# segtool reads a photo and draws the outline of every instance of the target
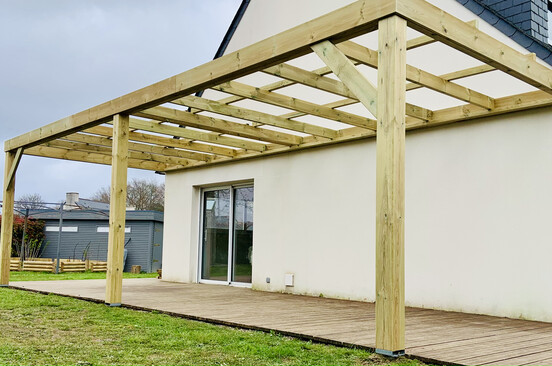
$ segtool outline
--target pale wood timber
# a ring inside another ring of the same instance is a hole
[[[266,150],[266,145],[261,143],[231,137],[223,136],[219,134],[211,132],[205,132],[161,124],[157,121],[149,121],[131,118],[130,123],[130,128],[146,131],[168,135],[182,137],[190,139],[208,142],[245,149],[247,150],[262,151]]]
[[[66,160],[91,163],[105,165],[111,165],[111,156],[103,154],[59,148],[38,145],[25,149],[24,154],[27,155]],[[165,171],[168,167],[177,168],[180,166],[150,161],[129,159],[128,165],[131,168],[156,171]]]
[[[54,141],[45,142],[42,146],[63,148],[71,150],[90,152],[102,154],[110,156],[112,155],[112,148],[107,146],[91,144],[87,142],[86,143],[60,140],[52,140]],[[158,162],[168,164],[185,166],[190,165],[191,161],[188,159],[177,157],[159,155],[146,152],[134,151],[129,150],[128,155],[130,159]]]
[[[132,142],[129,141],[129,151],[135,151],[156,154],[163,156],[168,156],[201,161],[211,161],[216,156],[209,154],[201,153],[155,145]],[[105,137],[82,133],[76,133],[62,137],[61,140],[73,141],[110,147],[112,146],[112,139]]]
[[[279,65],[263,70],[265,73],[291,80],[299,84],[300,84],[346,97],[352,99],[358,99],[353,92],[351,92],[343,82],[319,75],[297,67],[283,63]],[[407,115],[426,120],[430,118],[432,111],[424,108],[407,103],[405,111]]]
[[[19,147],[16,151],[13,163],[11,165],[7,178],[7,185],[11,184],[14,178],[22,156],[23,148]]]
[[[246,124],[233,122],[213,117],[200,115],[180,110],[158,106],[135,113],[136,116],[154,119],[160,121],[175,123],[182,126],[186,126],[243,137],[285,145],[296,145],[302,143],[302,137],[277,131],[254,127]]]
[[[258,123],[265,124],[302,133],[315,135],[321,137],[330,138],[334,138],[338,135],[336,131],[328,128],[288,119],[261,112],[256,111],[245,108],[228,105],[204,98],[193,96],[188,96],[174,101],[173,103],[224,115],[242,119]]]
[[[309,53],[311,44],[331,37],[337,42],[366,33],[375,29],[379,18],[396,12],[395,0],[373,0],[369,2],[356,2],[237,51],[221,57],[195,68],[136,91],[6,141],[5,150],[12,150],[21,147],[30,146],[109,121],[115,114],[136,112],[222,83]]]
[[[11,251],[12,241],[14,200],[15,186],[15,175],[10,180],[10,172],[12,167],[16,161],[16,151],[9,151],[5,153],[4,182],[3,191],[2,214],[0,240],[0,286],[5,286],[9,285]]]
[[[489,65],[484,64],[484,65],[477,66],[469,68],[448,73],[440,75],[438,76],[446,81],[450,81],[472,76],[483,74],[492,71],[496,70],[495,68]],[[419,84],[413,83],[407,83],[406,88],[407,91],[417,89],[425,86]]]
[[[466,77],[477,75],[485,73],[496,70],[494,67],[487,65],[482,65],[473,67],[449,73],[440,75],[438,76],[441,78],[448,81],[460,79]],[[337,108],[353,104],[358,102],[357,100],[348,98],[322,105],[329,108]],[[281,117],[290,118],[295,118],[300,116],[305,115],[305,113],[299,112],[291,112],[279,116]],[[406,89],[407,91],[425,87],[415,83],[407,83]],[[354,59],[350,61],[356,62]],[[228,100],[228,98],[224,101]]]
[[[376,349],[394,352],[405,350],[404,235],[404,230],[405,148],[405,117],[404,109],[406,94],[406,21],[398,16],[393,16],[379,21],[378,42],[379,55],[378,84],[378,123],[376,145]]]
[[[434,38],[485,63],[505,72],[533,86],[552,94],[552,70],[526,57],[521,53],[482,32],[423,0],[396,0],[398,13],[406,19],[410,27]]]
[[[432,43],[437,42],[435,39],[425,35],[407,41],[407,50],[417,48]],[[259,89],[265,91],[272,91],[292,85],[297,84],[293,81],[289,80],[282,80],[259,87]],[[238,95],[228,97],[218,100],[220,103],[229,104],[246,98]],[[323,76],[332,73],[332,70],[326,66],[310,71],[316,74]],[[478,20],[477,19],[466,22],[466,23],[474,27],[478,28]],[[201,110],[192,109],[193,114]],[[410,84],[411,88],[412,86],[421,87],[416,84]],[[352,59],[353,63],[358,63]],[[493,70],[495,68],[489,67]],[[455,79],[454,77],[449,80]]]
[[[456,107],[435,111],[435,118],[429,122],[418,120],[406,117],[406,127],[407,131],[423,128],[429,128],[452,123],[461,123],[480,118],[530,109],[552,106],[552,96],[542,91],[538,91],[500,98],[496,98],[496,109],[490,110],[471,105]],[[301,145],[289,147],[271,147],[262,153],[262,156],[275,155],[295,151],[370,138],[374,138],[376,135],[374,131],[355,127],[344,129],[339,131],[339,137],[333,140],[327,142],[309,138],[305,138]],[[254,158],[260,156],[258,153],[244,151],[236,154],[232,159],[223,158],[210,162],[209,165],[216,164],[221,164]],[[203,162],[199,162],[183,168],[167,168],[168,171],[187,169],[191,169],[205,166]]]
[[[120,305],[122,297],[122,279],[125,230],[126,210],[127,180],[128,154],[129,115],[115,115],[113,119],[113,130],[112,169],[110,203],[108,245],[106,286],[106,294],[105,303],[113,305]]]
[[[286,108],[312,115],[351,125],[375,130],[376,124],[371,120],[361,116],[346,112],[337,110],[331,108],[281,94],[258,88],[241,83],[232,81],[220,85],[212,88],[212,89],[224,92],[245,98],[254,100],[277,106]]]
[[[238,150],[224,147],[194,142],[187,139],[177,139],[137,132],[134,131],[129,133],[129,140],[151,144],[159,145],[165,148],[167,147],[207,153],[215,155],[220,155],[230,157],[235,156]],[[85,130],[82,132],[108,137],[112,137],[112,128],[104,126],[96,126]]]
[[[438,41],[431,37],[426,35],[423,35],[418,37],[411,39],[407,41],[407,50],[409,50],[424,46],[430,44],[437,42]],[[478,19],[473,19],[475,20],[467,21],[466,24],[470,25],[475,28],[478,28]]]
[[[476,91],[452,82],[413,66],[406,65],[406,78],[410,81],[446,95],[489,109],[494,108],[494,99]],[[349,57],[371,67],[377,68],[378,64],[377,60],[378,52],[365,47],[350,41],[346,41],[337,46],[342,51]]]
[[[483,108],[471,105],[458,106],[435,111],[433,119],[430,122],[414,121],[407,123],[407,128],[410,130],[427,127],[431,127],[458,122],[462,122],[480,118],[537,108],[552,106],[552,96],[546,92],[540,90],[531,92],[495,99],[495,108],[489,111]]]
[[[360,102],[375,116],[377,116],[377,105],[378,93],[376,88],[355,66],[346,56],[329,41],[323,41],[312,46],[313,50],[319,57],[347,87]]]

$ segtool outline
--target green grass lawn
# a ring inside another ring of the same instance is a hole
[[[20,272],[12,271],[10,274],[10,281],[35,281],[58,280],[74,280],[97,279],[106,279],[106,272],[67,272],[58,274],[46,272],[26,272],[24,271]],[[158,273],[145,273],[135,274],[123,272],[123,278],[156,278]]]
[[[151,365],[155,364],[264,365],[317,365],[328,364],[335,365],[388,364],[387,360],[366,351],[311,343],[274,334],[242,330],[187,320],[153,312],[144,312],[121,308],[113,308],[103,305],[55,295],[46,295],[0,287],[0,364],[78,364],[82,365],[101,364]],[[407,359],[397,359],[394,364],[416,365],[420,363]]]

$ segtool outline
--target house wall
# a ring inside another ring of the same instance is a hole
[[[548,108],[488,118],[476,121],[406,134],[406,299],[407,305],[546,321],[552,321],[552,267],[548,264],[552,255],[548,225],[551,218],[552,194],[548,188],[552,182],[552,109]],[[375,297],[375,139],[221,165],[170,173],[166,177],[166,192],[163,263],[163,278],[168,281],[193,282],[198,281],[199,213],[201,188],[232,182],[253,181],[255,190],[253,256],[253,289],[372,301]],[[331,2],[282,0],[277,9],[267,2],[253,0],[229,46],[229,52],[295,25],[328,11],[351,2],[346,0]],[[408,62],[438,74],[473,65],[454,52],[432,57],[446,46],[432,45],[408,52]],[[496,97],[533,90],[495,72],[481,77],[470,78],[468,86]],[[409,92],[408,101],[434,109],[457,105],[435,93],[416,91]],[[474,15],[453,0],[430,1],[464,20],[474,19]],[[487,24],[482,21],[479,28],[522,52],[521,47]],[[295,286],[285,288],[284,273],[295,273]],[[282,10],[295,9],[284,16]],[[309,68],[307,59],[302,66]]]
[[[549,223],[551,218],[552,151],[552,108],[496,117],[470,123],[408,134],[406,142],[406,299],[407,305],[537,320],[552,321],[552,273]],[[254,181],[255,195],[254,209],[253,284],[254,289],[374,301],[375,208],[375,140],[359,142],[166,175],[167,189],[163,278],[168,281],[197,282],[199,230],[199,187],[222,182]],[[283,283],[285,273],[295,273],[295,287],[286,289]],[[270,285],[265,282],[266,276],[271,278]]]

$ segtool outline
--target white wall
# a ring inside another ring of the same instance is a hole
[[[406,296],[407,305],[548,321],[552,321],[552,248],[550,234],[552,199],[552,108],[508,115],[470,123],[408,134],[406,149]],[[289,290],[296,293],[374,301],[375,140],[359,142],[260,159],[168,174],[166,178],[167,197],[163,264],[164,280],[186,282],[197,281],[197,255],[199,227],[199,187],[219,182],[254,180],[255,193],[254,216],[253,288],[270,291],[284,291],[283,280],[285,272],[295,273],[296,286]],[[264,283],[266,276],[271,278],[271,284]]]
[[[408,305],[547,321],[552,321],[552,248],[550,234],[552,199],[552,108],[502,116],[408,134],[406,149],[406,299]],[[164,280],[188,282],[197,281],[200,187],[252,179],[255,189],[254,216],[253,287],[258,289],[374,301],[375,185],[375,140],[357,142],[241,162],[167,174],[163,269]],[[253,0],[229,47],[232,51],[346,4],[352,1],[284,0],[276,2]],[[408,52],[407,62],[437,74],[479,64],[443,46],[432,45]],[[496,72],[458,82],[495,97],[533,90],[517,81]],[[418,90],[408,93],[408,101],[434,110],[463,103],[433,93]],[[474,19],[474,15],[453,0],[432,0],[438,5],[464,20]],[[521,51],[520,47],[487,24],[481,23],[480,28]],[[295,273],[295,287],[286,289],[283,285],[285,272]],[[302,59],[302,67],[319,67],[313,59]],[[346,110],[361,114],[362,107],[356,106]],[[367,44],[378,39],[372,35],[362,40]]]

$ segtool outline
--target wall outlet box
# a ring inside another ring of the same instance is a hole
[[[284,282],[285,286],[289,286],[290,287],[294,286],[294,274],[290,273],[286,273],[284,277]]]
[[[270,277],[266,277],[266,282],[268,285],[271,281]]]

